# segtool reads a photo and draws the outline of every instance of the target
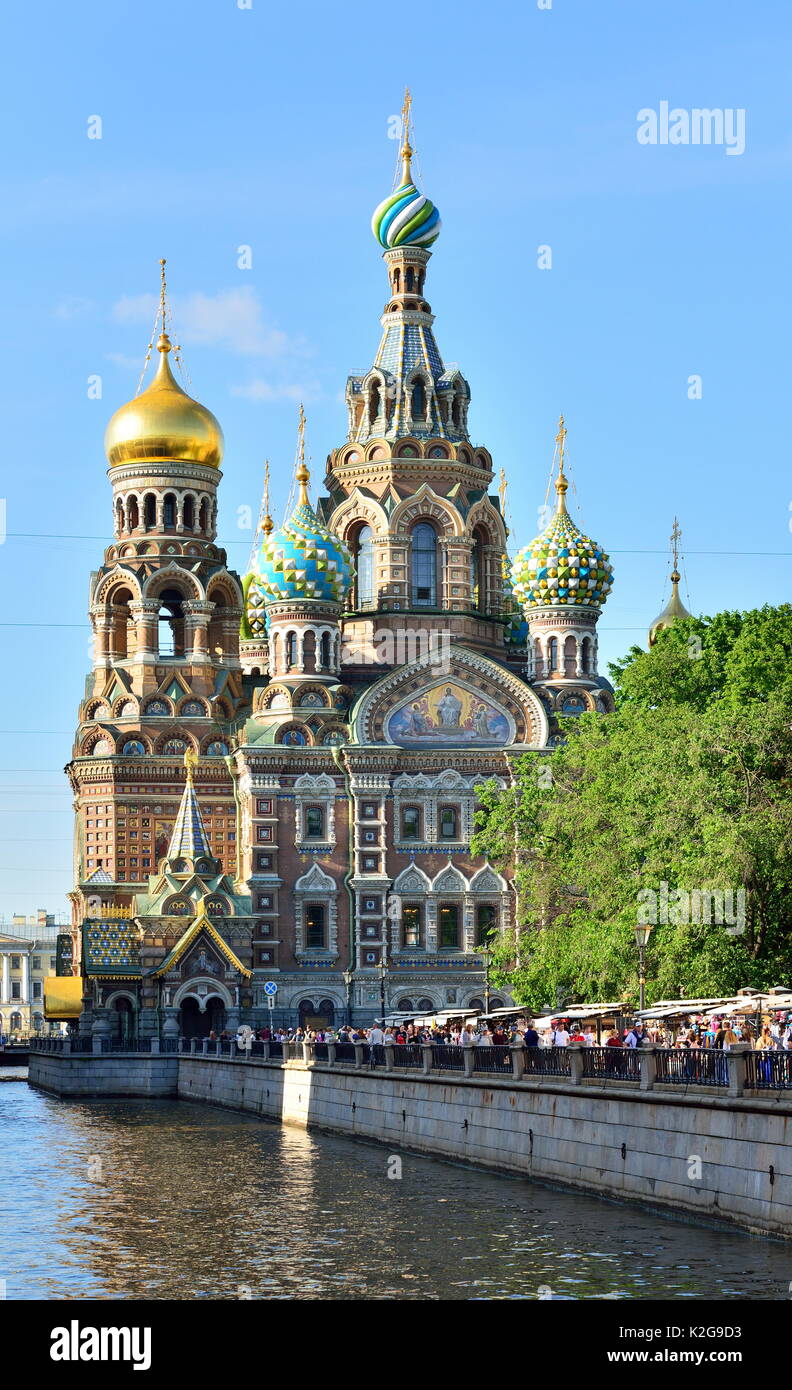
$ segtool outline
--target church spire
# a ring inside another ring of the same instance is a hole
[[[310,479],[310,472],[305,462],[305,415],[302,403],[300,402],[298,424],[297,464],[295,478],[299,486],[299,492],[297,506],[310,506],[307,486]]]
[[[191,747],[185,752],[184,763],[186,770],[186,781],[182,799],[172,833],[167,858],[171,866],[178,860],[186,859],[192,861],[202,857],[213,858],[212,852],[202,818],[193,782],[193,773],[199,759]]]

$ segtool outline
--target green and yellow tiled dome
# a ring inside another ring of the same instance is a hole
[[[608,556],[597,543],[583,534],[567,512],[565,501],[567,482],[562,471],[555,484],[559,499],[557,510],[549,526],[516,556],[511,571],[514,591],[525,611],[539,607],[575,605],[598,608],[604,604],[611,589],[613,569]]]

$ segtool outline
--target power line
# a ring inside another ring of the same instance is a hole
[[[102,541],[114,543],[130,539],[126,537],[121,538],[102,536],[94,536],[64,533],[17,533],[7,532],[6,538],[87,540]],[[729,556],[782,557],[792,558],[792,551],[788,550],[780,552],[766,551],[714,550],[692,550],[686,548],[686,555],[715,556]],[[667,555],[667,548],[660,549],[609,549],[609,555]],[[250,545],[249,539],[232,539],[223,541],[222,549],[232,545]]]

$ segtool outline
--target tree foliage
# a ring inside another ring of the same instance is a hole
[[[633,932],[649,890],[661,896],[666,883],[670,897],[667,919],[654,925],[647,954],[649,998],[715,994],[748,985],[761,986],[792,982],[788,926],[792,904],[792,809],[788,793],[792,756],[789,691],[792,648],[792,607],[676,623],[647,654],[637,649],[616,669],[617,712],[565,721],[565,741],[548,755],[525,755],[515,762],[513,785],[507,793],[489,786],[483,793],[473,850],[499,865],[513,865],[520,908],[516,932],[495,947],[497,979],[535,1009],[577,999],[634,999],[637,994],[637,950]],[[708,910],[688,912],[679,892],[745,892],[744,918],[736,895],[719,922],[708,921]]]

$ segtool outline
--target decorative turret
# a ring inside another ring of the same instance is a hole
[[[467,415],[470,398],[469,386],[455,365],[445,367],[432,332],[434,317],[424,295],[426,268],[440,228],[439,214],[432,202],[417,190],[411,173],[413,148],[410,140],[411,98],[407,90],[402,113],[401,175],[397,188],[375,209],[371,229],[383,250],[389,278],[389,299],[381,319],[383,336],[371,371],[348,378],[346,397],[349,414],[349,439],[364,444],[374,437],[393,441],[406,436],[425,438],[435,436],[457,443],[468,439]]]
[[[679,557],[679,544],[682,533],[675,516],[670,540],[673,558],[673,565],[670,577],[672,589],[671,596],[665,607],[652,623],[649,630],[649,647],[654,645],[660,631],[671,626],[676,620],[687,618],[692,616],[683,604],[679,595],[679,585],[681,577],[678,567]]]
[[[556,438],[558,469],[555,485],[558,500],[554,516],[543,532],[517,554],[512,567],[513,587],[528,622],[532,672],[534,679],[597,685],[602,683],[597,676],[595,624],[612,586],[612,567],[607,555],[597,543],[585,535],[569,515],[566,504],[568,481],[564,472],[566,429],[562,414]]]
[[[353,580],[353,560],[344,542],[321,522],[309,502],[308,485],[310,474],[305,461],[304,444],[305,414],[300,404],[296,475],[298,502],[287,523],[274,530],[267,508],[261,527],[262,539],[251,570],[245,581],[246,610],[242,630],[243,642],[268,634],[270,676],[280,675],[288,679],[337,675],[340,663],[340,633],[337,621]]]

